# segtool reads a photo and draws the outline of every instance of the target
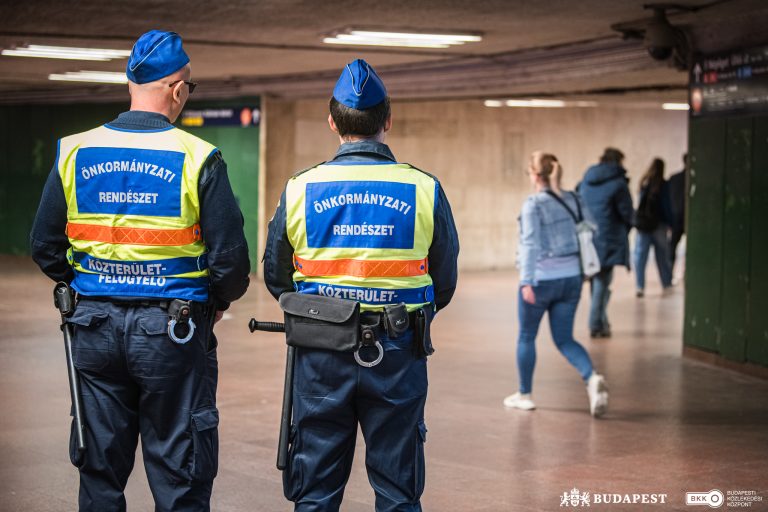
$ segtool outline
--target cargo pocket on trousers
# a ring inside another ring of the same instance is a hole
[[[291,429],[289,441],[289,449],[286,467],[283,473],[283,485],[285,498],[290,501],[295,501],[300,496],[303,483],[303,472],[300,465],[296,460],[296,454],[299,448],[299,439],[297,427],[291,424]]]
[[[100,370],[106,367],[110,361],[113,341],[109,330],[108,311],[93,309],[81,306],[76,308],[74,314],[65,321],[73,326],[73,358],[75,366],[80,369],[93,370]]]
[[[426,437],[427,429],[424,421],[420,421],[417,426],[414,463],[415,482],[414,489],[414,500],[419,500],[425,488],[425,467],[424,444],[426,441]]]
[[[140,368],[136,370],[138,375],[149,378],[171,378],[186,374],[192,369],[196,358],[202,351],[198,334],[193,335],[192,339],[184,344],[179,344],[172,341],[168,334],[168,327],[169,319],[167,315],[149,314],[138,319],[139,330],[134,333],[133,347],[144,346],[143,350],[140,352],[134,348],[134,354],[141,354],[136,356],[142,363]]]
[[[210,406],[191,413],[192,447],[192,456],[190,474],[192,480],[204,482],[212,481],[217,474],[218,466],[218,426],[219,420],[218,411],[215,406]]]

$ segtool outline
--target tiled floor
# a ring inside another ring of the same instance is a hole
[[[439,316],[433,328],[437,352],[430,360],[430,395],[427,407],[427,488],[422,501],[426,511],[559,511],[563,494],[574,488],[591,494],[591,510],[693,510],[684,505],[685,491],[756,491],[763,499],[748,510],[768,510],[768,382],[681,359],[682,290],[662,299],[657,281],[650,282],[645,299],[634,299],[630,278],[618,271],[610,312],[614,333],[613,339],[589,341],[586,326],[586,293],[579,312],[576,336],[588,348],[598,369],[606,374],[611,392],[610,412],[602,421],[588,416],[586,392],[577,374],[557,352],[544,325],[541,329],[533,395],[539,408],[535,412],[505,411],[500,400],[516,389],[515,343],[516,321],[515,273],[464,273],[454,303]],[[0,262],[0,413],[0,511],[70,511],[76,508],[77,472],[68,462],[69,401],[62,341],[48,281],[25,259],[3,257]],[[287,511],[293,508],[282,496],[281,475],[274,467],[285,347],[279,334],[249,335],[246,326],[248,318],[279,319],[279,309],[256,279],[245,299],[237,303],[219,326],[221,441],[220,471],[214,487],[213,511]],[[365,475],[361,440],[342,511],[372,511],[373,495]],[[126,492],[130,511],[144,511],[153,509],[140,458]],[[665,504],[595,504],[595,494],[666,493]]]

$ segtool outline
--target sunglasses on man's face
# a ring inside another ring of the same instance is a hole
[[[195,82],[182,80],[178,80],[169,84],[169,87],[172,87],[176,84],[180,82],[184,82],[183,83],[188,85],[189,89],[189,93],[192,94],[198,84]]]

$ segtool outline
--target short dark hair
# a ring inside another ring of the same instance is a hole
[[[390,115],[390,100],[388,96],[381,102],[374,106],[363,110],[357,110],[346,106],[332,97],[329,104],[331,116],[339,132],[340,136],[354,135],[367,137],[374,136],[383,130]]]
[[[621,164],[625,157],[623,153],[618,149],[609,147],[605,149],[603,154],[600,159],[600,163],[612,163]]]

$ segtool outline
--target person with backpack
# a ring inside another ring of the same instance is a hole
[[[589,319],[590,336],[594,338],[607,338],[612,334],[607,312],[611,292],[610,288],[615,266],[624,266],[629,269],[630,259],[628,234],[632,226],[633,208],[631,195],[629,190],[627,172],[623,166],[624,154],[618,149],[609,147],[604,150],[599,162],[587,169],[577,190],[598,226],[594,241],[602,269],[590,279],[591,291],[591,301]]]
[[[655,258],[663,289],[668,290],[672,285],[672,273],[668,231],[673,219],[668,188],[668,183],[664,178],[664,161],[656,157],[641,179],[639,189],[639,204],[636,212],[634,225],[637,230],[634,258],[637,291],[635,295],[639,298],[644,297],[645,283],[645,271],[650,247],[653,246]]]
[[[560,190],[562,168],[554,155],[536,151],[532,154],[528,174],[536,192],[524,202],[520,223],[521,232],[519,246],[520,286],[518,294],[518,315],[520,328],[517,351],[517,359],[519,374],[519,391],[503,400],[505,407],[526,410],[536,409],[531,395],[533,372],[536,359],[535,339],[544,314],[548,313],[551,333],[556,347],[576,369],[586,384],[591,415],[597,418],[605,413],[608,403],[608,393],[604,377],[595,371],[589,354],[573,337],[574,318],[581,295],[583,279],[577,223],[591,219],[577,193]]]

